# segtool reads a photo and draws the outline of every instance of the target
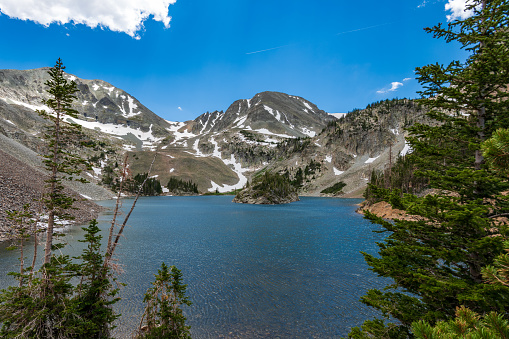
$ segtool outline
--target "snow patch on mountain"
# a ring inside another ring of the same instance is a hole
[[[328,113],[328,114],[333,116],[339,119],[345,116],[348,113]]]
[[[43,110],[50,111],[50,109],[48,106],[44,105],[34,105],[19,101],[13,99],[5,98],[0,98],[0,99],[4,100],[7,104],[13,104],[23,106],[30,109],[34,111],[39,110]]]
[[[211,137],[209,140],[214,146],[214,150],[212,154],[212,156],[216,157],[222,160],[221,157],[221,152],[219,151],[219,147],[217,142]]]
[[[211,181],[212,188],[207,189],[211,192],[217,191],[222,193],[231,191],[236,189],[240,189],[244,187],[247,182],[247,177],[243,173],[250,170],[248,169],[244,169],[241,164],[236,161],[235,157],[232,153],[229,159],[223,159],[217,141],[216,142],[212,136],[209,140],[214,146],[212,154],[205,155],[198,149],[199,139],[195,140],[193,145],[193,149],[196,153],[186,152],[194,155],[198,157],[215,157],[219,159],[227,166],[233,170],[237,175],[239,179],[238,183],[234,185],[227,185],[225,184],[221,186],[213,181]]]
[[[236,127],[241,128],[245,127],[244,126],[245,121],[247,120],[247,116],[243,116],[245,117],[239,117],[235,120],[233,124],[236,124]]]
[[[411,147],[408,143],[409,142],[405,141],[405,145],[403,149],[400,153],[400,156],[405,156],[413,151]]]
[[[229,185],[225,184],[222,186],[220,186],[211,180],[212,187],[208,189],[209,192],[213,192],[217,190],[217,191],[221,193],[228,192],[232,191],[236,189],[242,189],[247,182],[247,177],[242,173],[249,171],[249,169],[243,169],[240,163],[237,163],[234,155],[232,153],[230,159],[221,159],[225,165],[234,167],[231,169],[236,173],[239,178],[239,182],[234,185]]]
[[[294,136],[290,136],[286,134],[277,134],[272,132],[267,129],[263,128],[264,129],[260,129],[254,130],[254,131],[259,133],[268,135],[272,135],[285,138],[295,138]]]
[[[372,158],[370,158],[364,162],[367,164],[372,163],[377,159],[380,157],[379,156]]]
[[[312,137],[316,136],[316,132],[308,129],[304,127],[302,127],[301,130],[302,133],[310,137]]]
[[[165,121],[170,124],[170,128],[165,128],[170,132],[172,132],[175,138],[173,142],[170,144],[179,144],[184,146],[182,147],[187,147],[187,141],[182,141],[180,140],[196,137],[196,135],[186,130],[182,131],[184,132],[179,132],[180,129],[186,125],[184,122],[174,122],[166,120]]]
[[[314,111],[312,107],[306,102],[305,101],[301,101],[308,109],[314,113]]]
[[[126,118],[130,118],[137,115],[141,114],[141,111],[135,112],[134,110],[139,107],[134,102],[134,98],[133,98],[130,96],[128,96],[127,99],[128,108],[128,112],[127,113],[124,107],[124,104],[122,104],[122,107],[119,107],[122,112],[122,115]]]
[[[275,113],[273,109],[266,105],[264,105],[264,109],[276,118],[276,120],[277,120],[284,123],[285,122],[281,121],[281,113],[280,115],[279,111],[275,110]]]
[[[332,161],[332,156],[329,155],[325,157],[325,161],[331,163]]]
[[[192,148],[195,152],[194,154],[190,152],[186,151],[188,153],[192,154],[196,157],[203,157],[207,156],[200,151],[198,146],[199,144],[200,139],[196,139],[192,147]]]
[[[333,168],[334,174],[337,176],[343,174],[344,172],[345,171],[341,171],[334,167]]]
[[[69,120],[91,130],[97,130],[111,135],[122,136],[126,136],[129,134],[133,135],[143,142],[143,146],[153,146],[153,144],[159,142],[164,138],[159,138],[155,137],[152,133],[152,124],[149,128],[149,131],[145,132],[140,129],[135,129],[125,126],[114,124],[105,124],[95,121],[86,121],[78,119],[67,119]]]

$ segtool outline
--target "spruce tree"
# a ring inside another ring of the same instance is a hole
[[[381,319],[367,320],[362,327],[353,329],[349,338],[405,338],[413,336],[411,326],[414,321],[423,320],[433,323],[453,318],[457,308],[462,305],[479,314],[497,311],[506,314],[509,304],[509,288],[502,285],[483,284],[481,269],[492,263],[503,250],[503,242],[508,233],[506,222],[498,217],[509,212],[508,200],[501,194],[509,189],[507,177],[491,170],[484,162],[481,145],[497,128],[509,126],[509,104],[507,87],[509,83],[509,34],[508,28],[509,2],[501,0],[484,1],[474,0],[470,6],[475,14],[469,18],[425,29],[436,37],[460,43],[470,54],[465,62],[454,61],[447,65],[433,64],[416,69],[417,78],[423,86],[421,103],[429,109],[428,116],[436,120],[433,125],[417,124],[409,128],[410,135],[407,139],[414,151],[413,156],[417,170],[416,174],[428,179],[432,193],[421,197],[371,185],[370,189],[393,206],[415,216],[413,220],[387,221],[368,212],[365,216],[373,222],[381,225],[388,235],[379,245],[379,256],[363,254],[372,271],[381,276],[393,279],[393,283],[383,290],[371,290],[361,299],[364,303],[381,311],[390,324]]]
[[[191,303],[185,294],[187,286],[182,283],[182,273],[174,266],[169,268],[163,261],[161,268],[155,276],[156,280],[152,283],[153,287],[148,289],[145,295],[144,301],[146,305],[145,309],[136,338],[166,338],[185,339],[190,338],[189,327],[184,324],[186,319],[183,314],[182,305],[190,306]]]
[[[59,57],[54,67],[50,68],[48,72],[50,79],[45,83],[48,87],[47,91],[51,98],[42,102],[50,109],[50,113],[43,110],[37,111],[41,116],[49,120],[50,124],[44,138],[47,143],[47,152],[44,156],[44,164],[51,176],[46,180],[47,191],[43,199],[48,215],[48,222],[45,247],[44,263],[49,264],[53,245],[53,237],[55,218],[66,219],[70,218],[67,210],[71,208],[75,199],[64,192],[63,179],[71,180],[80,174],[82,166],[86,163],[81,157],[76,146],[76,139],[81,133],[81,127],[76,124],[70,124],[64,121],[67,117],[77,118],[78,112],[72,108],[72,103],[76,98],[75,94],[78,90],[76,83],[72,81],[68,81],[64,76],[65,67]],[[81,178],[76,180],[85,181]]]

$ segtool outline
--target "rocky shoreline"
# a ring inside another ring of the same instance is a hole
[[[407,214],[405,211],[397,209],[392,208],[390,204],[384,201],[382,201],[369,205],[365,201],[360,204],[360,207],[356,211],[356,212],[363,215],[366,210],[382,218],[392,220],[396,219],[413,221],[418,220],[419,217],[417,216]]]

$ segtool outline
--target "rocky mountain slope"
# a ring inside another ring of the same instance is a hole
[[[7,226],[11,223],[7,218],[5,211],[15,210],[22,211],[25,204],[30,204],[30,210],[35,217],[39,212],[39,204],[34,202],[40,198],[44,190],[46,176],[44,172],[21,161],[0,149],[0,241],[11,238],[11,229]],[[102,208],[83,196],[68,188],[66,192],[77,200],[74,205],[75,209],[68,211],[75,218],[74,222],[79,224],[90,220],[97,217]],[[87,190],[83,186],[82,191]],[[41,213],[44,215],[44,208]],[[60,226],[65,227],[66,223]]]
[[[342,116],[339,120],[301,97],[275,92],[262,92],[249,99],[236,100],[226,111],[207,112],[190,121],[182,122],[170,122],[159,117],[126,92],[100,80],[86,80],[67,73],[68,79],[76,82],[80,91],[74,106],[80,113],[79,119],[71,120],[81,125],[96,147],[85,155],[94,163],[94,168],[84,176],[94,182],[100,182],[106,171],[120,164],[123,152],[128,152],[132,174],[147,172],[156,150],[157,155],[152,173],[165,185],[170,177],[194,181],[201,192],[214,191],[225,192],[242,188],[253,175],[260,171],[268,169],[287,175],[299,189],[299,194],[320,195],[320,191],[342,180],[347,184],[343,192],[354,196],[364,188],[371,169],[383,167],[390,159],[409,150],[404,141],[404,127],[423,118],[424,110],[408,100],[397,100],[378,103]],[[47,79],[47,69],[26,70],[0,70],[0,136],[39,154],[45,149],[39,137],[45,123],[34,110],[45,108],[41,101],[47,97],[44,83]]]

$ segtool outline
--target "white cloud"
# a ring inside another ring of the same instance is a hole
[[[467,4],[471,1],[467,0],[448,0],[448,2],[445,6],[445,10],[451,12],[451,14],[446,16],[448,21],[452,21],[457,19],[461,19],[462,20],[467,18],[473,15],[473,10],[471,9],[467,11],[466,10]]]
[[[399,82],[392,82],[391,84],[391,88],[387,88],[376,91],[378,92],[376,93],[383,94],[390,92],[396,91],[399,87],[403,86],[403,83]]]
[[[0,12],[12,18],[33,21],[48,27],[51,23],[64,24],[68,23],[81,24],[94,28],[98,26],[119,32],[123,32],[135,38],[139,39],[137,32],[143,29],[143,22],[151,15],[153,20],[162,22],[166,28],[169,28],[171,18],[168,12],[169,5],[174,4],[177,0],[0,0]]]
[[[404,78],[403,81],[404,82],[411,80],[413,79],[411,78]]]
[[[182,108],[180,107],[178,107],[178,110],[182,111]]]

